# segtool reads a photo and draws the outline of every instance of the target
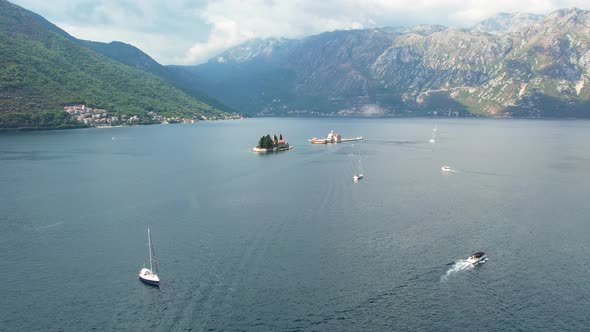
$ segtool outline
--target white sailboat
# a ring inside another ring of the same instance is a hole
[[[432,132],[432,135],[430,139],[429,140],[430,143],[435,143],[435,140],[437,132],[437,128],[435,127]]]
[[[358,171],[357,173],[353,175],[353,181],[357,182],[359,180],[364,178],[364,176],[362,166],[362,161],[360,155],[358,157]]]
[[[139,275],[140,280],[145,283],[151,285],[155,286],[159,286],[160,279],[157,273],[157,268],[153,251],[152,247],[151,236],[149,226],[148,228],[148,241],[149,263],[150,267],[148,268],[144,267],[140,270]]]

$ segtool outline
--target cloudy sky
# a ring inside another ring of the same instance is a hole
[[[196,64],[204,62],[224,50],[248,39],[259,37],[287,37],[294,38],[339,29],[371,28],[377,26],[406,26],[418,24],[441,24],[449,26],[468,27],[499,12],[525,12],[544,14],[556,9],[570,7],[590,9],[590,0],[48,0],[9,0],[43,16],[77,38],[108,42],[116,40],[132,44],[138,47],[162,64]]]

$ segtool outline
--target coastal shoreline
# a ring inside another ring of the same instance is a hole
[[[290,146],[287,148],[279,148],[265,149],[256,147],[252,148],[252,151],[258,153],[266,153],[279,152],[291,150],[294,148]]]
[[[154,122],[156,123],[129,124],[124,125],[104,126],[91,126],[82,124],[78,125],[69,126],[61,127],[47,127],[43,128],[39,127],[28,127],[6,128],[0,128],[0,133],[26,132],[37,131],[49,131],[60,130],[83,129],[99,129],[118,128],[129,127],[144,126],[159,125],[163,123]],[[239,120],[243,120],[245,118],[237,118],[235,119],[227,119],[205,120],[201,120],[191,124],[196,124],[202,122],[227,121]],[[179,122],[180,123],[168,123],[173,125],[180,124],[188,124]]]

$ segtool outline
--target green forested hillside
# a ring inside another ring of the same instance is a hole
[[[47,21],[40,21],[38,16],[6,1],[0,0],[0,128],[43,127],[71,126],[75,124],[61,114],[65,104],[76,103],[83,103],[88,106],[106,109],[111,114],[144,115],[144,119],[148,121],[147,113],[152,111],[164,116],[179,116],[183,117],[204,116],[211,118],[225,117],[227,114],[184,93],[160,78],[110,59],[82,45],[64,33],[59,33],[50,28]]]
[[[136,47],[132,45],[120,42],[114,42],[106,43],[82,40],[76,41],[109,58],[134,68],[136,68],[159,77],[178,88],[190,96],[204,102],[213,107],[225,112],[234,113],[235,110],[213,98],[207,95],[195,84],[193,76],[190,73],[183,70],[179,70],[180,66],[163,66],[157,62],[148,55]]]

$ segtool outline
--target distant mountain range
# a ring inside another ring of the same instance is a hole
[[[150,111],[165,116],[203,116],[209,118],[224,118],[234,111],[253,116],[484,116],[507,117],[590,117],[590,12],[577,9],[563,9],[544,15],[500,13],[466,30],[436,25],[425,25],[328,32],[300,39],[261,39],[251,40],[228,50],[199,66],[162,66],[136,47],[120,42],[103,43],[76,39],[40,16],[4,0],[0,0],[0,128],[35,127],[45,128],[78,126],[60,112],[65,104],[80,103],[120,113],[144,115]]]
[[[425,115],[461,116],[590,117],[590,12],[577,9],[562,9],[544,16],[529,14],[499,14],[469,29],[460,29],[434,25],[423,25],[407,28],[384,28],[328,32],[298,40],[288,39],[251,40],[215,57],[205,64],[192,67],[175,67],[176,71],[183,72],[197,88],[242,112],[259,115],[341,115],[392,116]]]
[[[78,40],[40,16],[4,0],[0,0],[0,128],[45,128],[76,127],[81,125],[62,112],[64,105],[78,103],[97,108],[105,109],[113,116],[124,114],[140,116],[143,122],[151,122],[147,112],[161,116],[180,117],[228,118],[230,109],[202,93],[182,84],[182,80],[173,78],[170,71],[133,46],[116,42],[108,44]]]

